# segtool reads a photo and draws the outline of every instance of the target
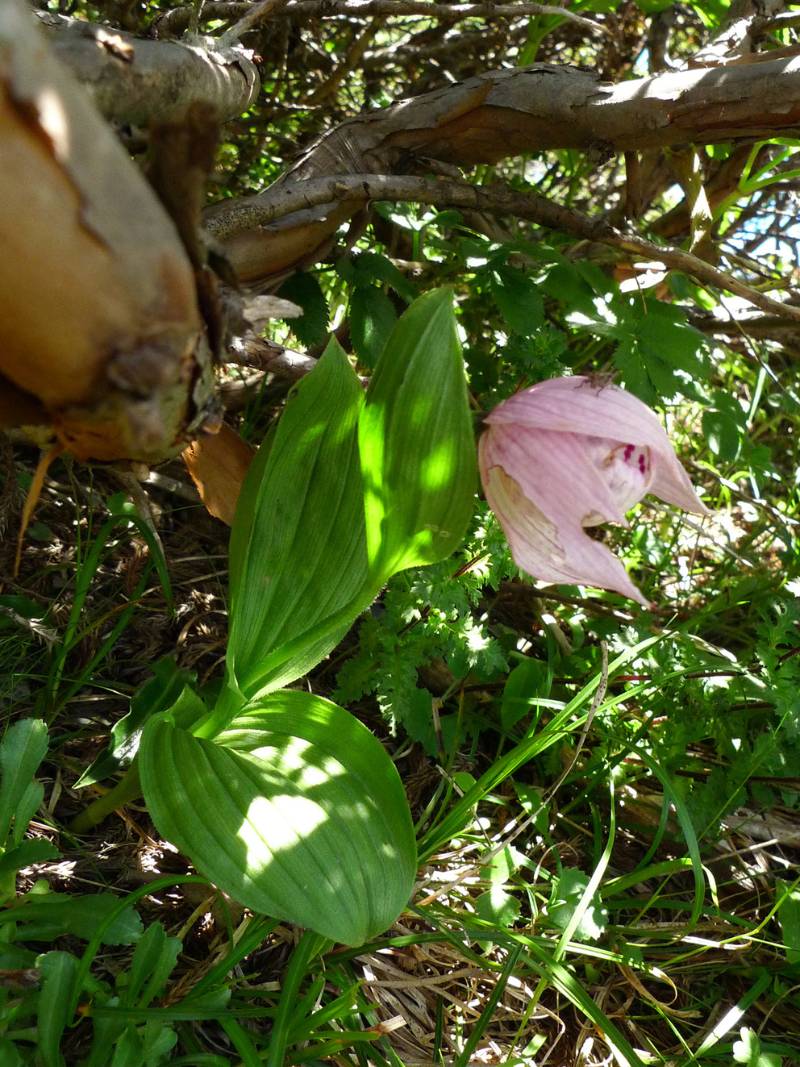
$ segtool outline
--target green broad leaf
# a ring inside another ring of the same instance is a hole
[[[24,1067],[24,1061],[16,1045],[6,1038],[0,1038],[0,1062],[6,1067]]]
[[[491,291],[495,302],[504,320],[511,330],[524,336],[532,336],[544,323],[544,306],[537,282],[518,269],[506,267],[492,269],[491,280]]]
[[[301,676],[330,651],[378,591],[374,581],[368,585],[364,530],[362,481],[358,455],[357,422],[363,401],[362,388],[340,345],[332,339],[316,368],[297,385],[265,454],[260,449],[242,487],[231,537],[231,624],[227,658],[228,689],[241,695],[241,703],[280,687]]]
[[[65,1061],[61,1051],[61,1039],[70,1017],[79,964],[77,958],[69,953],[61,951],[50,951],[38,959],[38,968],[42,975],[41,993],[38,999],[38,1014],[37,1029],[38,1049],[45,1067],[62,1067]]]
[[[397,320],[397,316],[391,300],[379,289],[372,286],[355,288],[350,299],[350,331],[353,348],[361,363],[370,368],[374,368]]]
[[[328,333],[329,317],[328,304],[316,277],[309,273],[295,273],[284,282],[277,295],[292,301],[303,309],[303,316],[289,320],[290,328],[301,344],[310,347],[324,344]]]
[[[444,559],[460,544],[471,516],[476,482],[475,446],[463,364],[450,291],[439,288],[417,299],[399,320],[390,337],[373,376],[359,424],[359,440],[364,484],[367,549],[371,572],[382,582],[399,570]]]
[[[493,886],[490,890],[480,895],[475,902],[475,909],[478,917],[491,924],[503,927],[512,927],[520,915],[521,909],[519,901],[501,886]]]
[[[128,1026],[116,1042],[110,1067],[153,1067],[166,1062],[165,1058],[177,1043],[177,1035],[174,1030],[158,1020],[148,1020],[142,1027]]]
[[[537,719],[539,706],[537,698],[545,698],[549,695],[553,674],[552,667],[545,662],[526,658],[513,669],[508,676],[503,691],[500,710],[501,727],[505,730],[509,730],[532,711]]]
[[[357,946],[388,927],[408,902],[416,869],[415,839],[409,810],[397,770],[380,743],[358,720],[333,703],[302,691],[285,690],[247,707],[212,741],[198,738],[172,724],[166,716],[152,719],[145,728],[139,754],[142,788],[158,831],[185,853],[205,876],[246,906],[258,912],[302,925],[338,942]]]
[[[708,409],[703,412],[702,419],[703,433],[712,453],[722,462],[731,462],[738,456],[740,449],[743,429],[732,413],[726,410]]]
[[[18,845],[0,856],[0,880],[32,864],[43,862],[57,858],[59,854],[58,850],[49,842],[40,838],[24,840]]]
[[[25,796],[29,792],[33,778],[47,750],[48,738],[47,726],[42,719],[27,718],[21,720],[9,727],[0,743],[0,844],[7,839],[12,823]],[[22,832],[27,826],[30,816],[27,816]]]
[[[744,1064],[748,1067],[782,1067],[782,1056],[768,1053],[762,1051],[760,1039],[756,1032],[748,1027],[741,1027],[740,1032],[740,1038],[732,1044],[733,1062]]]

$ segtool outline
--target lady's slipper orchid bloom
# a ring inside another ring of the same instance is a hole
[[[648,606],[622,565],[606,546],[587,535],[584,528],[608,521],[628,525],[624,513],[649,492],[685,510],[705,515],[710,514],[695,492],[655,413],[632,394],[612,385],[595,386],[588,378],[578,376],[547,380],[511,397],[491,412],[479,446],[480,471],[486,498],[504,530],[516,565],[538,579],[550,582],[582,584],[611,589]]]

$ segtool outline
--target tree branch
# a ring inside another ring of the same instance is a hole
[[[162,123],[181,118],[192,105],[197,103],[212,104],[222,122],[237,116],[254,103],[260,88],[260,79],[256,66],[241,49],[211,48],[197,44],[148,40],[126,33],[48,13],[39,13],[38,17],[57,56],[91,93],[98,109],[109,120],[146,127],[152,123]]]
[[[173,224],[157,197],[79,85],[51,55],[25,3],[7,0],[0,4],[0,125],[3,147],[0,194],[0,375],[40,403],[63,445],[80,458],[160,460],[175,452],[203,418],[212,386],[211,359],[199,312],[193,270]]]
[[[292,186],[331,174],[385,174],[429,167],[430,160],[466,165],[496,162],[509,156],[555,148],[572,148],[611,153],[689,143],[713,143],[796,132],[800,127],[800,57],[750,65],[668,73],[608,86],[593,74],[569,67],[538,65],[515,70],[492,71],[463,82],[348,119],[313,145],[301,160],[269,189],[245,201],[227,201],[209,210],[209,223],[227,236],[226,251],[242,282],[261,285],[323,254],[338,227],[352,213],[339,197],[335,209],[302,213],[276,231],[255,229],[243,233],[241,223],[251,206],[259,218],[259,199],[272,206],[282,186]],[[235,211],[239,217],[235,234],[221,223]]]
[[[229,208],[207,220],[214,237],[231,239],[240,227],[247,231],[257,227],[264,233],[280,231],[281,223],[291,226],[294,219],[322,206],[326,214],[343,202],[351,207],[373,200],[406,201],[487,213],[509,215],[568,233],[585,240],[603,243],[635,255],[658,260],[670,268],[680,270],[701,282],[736,294],[763,310],[800,323],[800,308],[775,300],[688,252],[673,247],[661,246],[635,235],[619,231],[604,220],[596,220],[551,202],[540,196],[501,185],[482,187],[445,178],[363,174],[310,180],[294,187],[276,186],[271,204],[264,195],[245,201],[228,202]]]
[[[280,13],[286,16],[324,19],[338,17],[395,17],[418,16],[452,22],[471,17],[494,18],[526,18],[543,15],[558,16],[592,33],[608,34],[609,30],[602,24],[555,5],[526,2],[498,4],[484,3],[437,4],[426,0],[290,0]],[[249,17],[254,7],[251,3],[222,1],[205,3],[201,16],[204,21],[215,19]],[[176,8],[160,17],[156,24],[159,35],[181,33],[189,26],[193,9],[185,6]]]

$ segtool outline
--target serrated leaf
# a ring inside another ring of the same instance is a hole
[[[391,925],[408,900],[417,864],[411,816],[397,771],[377,739],[353,717],[333,703],[300,691],[285,690],[243,710],[214,741],[202,740],[172,725],[167,717],[151,720],[144,732],[139,759],[144,793],[158,831],[188,855],[200,871],[242,903],[256,911],[303,925],[336,941],[357,945]]]
[[[244,701],[287,684],[323,658],[378,590],[368,582],[364,533],[362,484],[358,453],[357,422],[364,392],[341,347],[332,339],[317,367],[296,387],[267,449],[258,453],[243,486],[231,537],[231,625],[227,658],[229,688],[240,693]]]
[[[411,302],[417,295],[417,291],[412,283],[406,277],[386,256],[373,252],[362,252],[353,259],[355,285],[363,286],[379,281],[389,286],[407,302]]]
[[[542,326],[544,319],[544,305],[539,289],[538,283],[521,271],[514,268],[503,267],[492,270],[490,286],[492,295],[503,318],[511,329],[524,336],[532,335]]]
[[[296,273],[284,282],[277,295],[287,299],[300,306],[303,310],[302,316],[290,319],[289,326],[301,344],[310,347],[324,344],[328,332],[329,314],[327,302],[318,281],[314,275],[307,273]]]
[[[392,573],[415,565],[432,563],[447,557],[460,544],[472,513],[476,476],[475,447],[461,353],[450,292],[442,288],[426,294],[414,302],[396,324],[374,374],[359,422],[359,441],[364,482],[367,550],[371,572],[385,581]]]
[[[589,877],[578,869],[564,868],[559,877],[554,879],[550,902],[547,909],[549,918],[558,928],[563,930],[567,928],[577,908],[581,906],[582,898],[589,882]],[[601,904],[599,898],[595,897],[584,910],[579,923],[573,934],[574,939],[580,941],[595,941],[601,936],[607,925],[607,913]]]
[[[393,304],[383,292],[373,286],[355,288],[350,300],[350,331],[353,348],[360,361],[369,368],[374,368],[397,320],[397,316]]]
[[[500,886],[493,886],[490,890],[480,895],[475,902],[476,914],[486,922],[505,927],[511,927],[519,917],[521,909],[519,901],[515,897]]]
[[[676,394],[699,398],[695,383],[707,378],[707,373],[702,358],[705,340],[701,333],[689,325],[682,310],[649,298],[621,299],[614,301],[613,308],[618,317],[612,333],[621,340],[613,358],[627,387],[647,403],[653,404],[659,397],[669,397]]]

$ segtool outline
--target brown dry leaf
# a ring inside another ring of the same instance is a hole
[[[195,441],[183,451],[182,455],[190,475],[195,484],[203,502],[210,514],[228,524],[232,524],[241,486],[255,450],[235,431],[223,423],[218,434],[207,434]]]

